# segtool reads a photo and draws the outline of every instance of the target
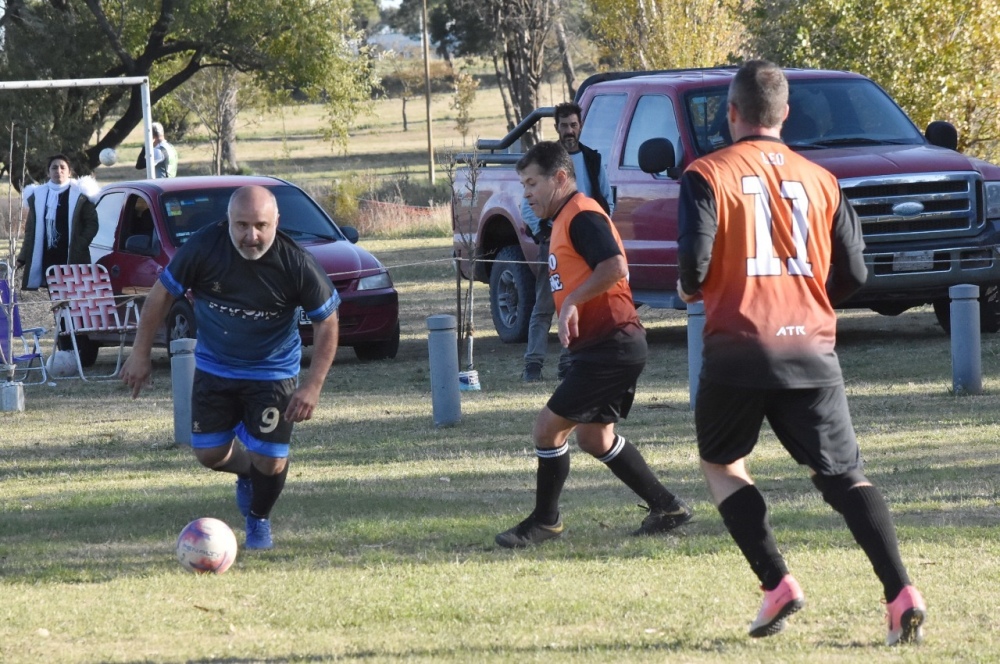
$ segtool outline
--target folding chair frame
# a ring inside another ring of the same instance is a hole
[[[5,341],[10,340],[6,354],[0,352],[0,369],[6,382],[20,382],[24,384],[43,384],[49,382],[45,364],[45,357],[41,349],[39,341],[46,332],[44,327],[22,328],[16,294],[10,287],[10,279],[13,273],[6,262],[0,260],[0,333]],[[33,371],[39,372],[42,379],[35,381],[26,381]],[[20,355],[15,351],[14,343],[18,338],[22,346]],[[18,380],[18,372],[23,372],[23,376]],[[39,367],[33,366],[37,359]]]
[[[139,319],[139,311],[135,302],[136,296],[131,296],[117,303],[106,268],[98,264],[72,264],[51,266],[47,271],[46,278],[56,325],[56,338],[68,335],[72,344],[79,377],[85,381],[97,378],[113,378],[118,376],[123,362],[126,337],[137,330]],[[116,332],[119,336],[118,354],[114,372],[87,377],[81,362],[77,335],[89,332]],[[119,310],[121,305],[125,308],[123,317]]]

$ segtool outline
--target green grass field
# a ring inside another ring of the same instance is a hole
[[[632,414],[618,429],[637,444],[666,484],[694,505],[696,520],[668,537],[631,538],[643,515],[634,496],[600,464],[577,451],[561,505],[567,530],[562,539],[522,553],[500,550],[492,538],[532,509],[535,465],[530,435],[533,418],[552,390],[557,341],[551,343],[545,383],[521,383],[523,345],[504,345],[491,330],[485,285],[477,285],[475,359],[483,390],[462,394],[462,422],[446,429],[433,427],[425,318],[456,309],[449,238],[361,240],[389,266],[400,294],[403,338],[397,359],[363,365],[348,348],[339,352],[314,419],[296,427],[287,487],[273,514],[275,550],[240,553],[232,570],[218,577],[189,575],[174,560],[175,539],[186,522],[203,515],[221,518],[243,536],[231,477],[200,468],[187,449],[173,445],[169,360],[163,350],[154,351],[155,384],[134,402],[120,383],[61,380],[54,386],[27,387],[24,413],[0,413],[0,662],[552,662],[1000,662],[1000,541],[997,537],[1000,418],[997,401],[1000,336],[983,337],[984,394],[957,398],[951,392],[950,343],[927,308],[889,319],[860,311],[842,314],[838,347],[868,476],[884,490],[896,517],[904,560],[930,606],[924,645],[887,650],[880,586],[844,527],[767,430],[750,467],[769,502],[779,542],[808,602],[782,635],[758,641],[745,636],[761,598],[756,581],[709,501],[698,467],[688,395],[685,317],[682,313],[642,310],[652,349]],[[403,153],[419,164],[422,134],[404,139],[383,127],[350,147],[351,154]],[[300,156],[274,158],[282,173],[305,172],[333,155],[304,138]],[[27,315],[52,326],[44,300],[27,298]],[[260,143],[245,140],[247,159],[267,159],[248,145],[281,144],[262,127]],[[106,348],[98,364],[110,370],[114,355]],[[197,154],[194,146],[182,146],[182,157]],[[316,177],[335,177],[338,165]]]
[[[362,365],[347,348],[339,352],[315,419],[296,428],[288,486],[273,515],[276,547],[272,552],[241,552],[233,569],[218,578],[187,575],[174,560],[174,541],[183,524],[201,515],[222,518],[243,538],[231,479],[200,468],[186,449],[172,446],[172,412],[167,354],[155,350],[155,385],[134,402],[117,382],[59,381],[56,387],[26,387],[26,412],[0,414],[4,442],[0,450],[0,662],[393,661],[743,662],[748,661],[997,661],[1000,650],[995,583],[1000,576],[996,477],[1000,462],[995,392],[1000,338],[983,339],[984,395],[961,397],[951,395],[950,345],[926,309],[893,318],[850,312],[842,316],[840,351],[869,476],[886,492],[897,518],[903,554],[930,607],[926,642],[918,648],[885,649],[880,586],[844,528],[768,432],[750,465],[770,504],[780,543],[808,598],[783,635],[755,642],[744,635],[761,597],[748,567],[725,533],[699,476],[688,402],[684,316],[643,310],[652,350],[633,414],[619,429],[638,444],[665,483],[693,503],[697,519],[673,536],[635,539],[628,534],[643,517],[634,497],[597,462],[577,452],[562,503],[568,533],[560,540],[523,553],[496,549],[492,535],[521,519],[534,503],[530,424],[555,383],[520,383],[522,346],[502,345],[491,331],[483,289],[477,308],[476,364],[484,390],[463,394],[461,424],[437,430],[432,423],[425,317],[454,309],[454,281],[446,261],[447,239],[370,242],[392,269],[403,304],[403,343],[395,361]],[[107,367],[114,355],[104,349],[99,363]]]

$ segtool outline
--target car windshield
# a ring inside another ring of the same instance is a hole
[[[228,202],[236,187],[220,187],[187,190],[167,193],[161,199],[164,218],[175,246],[181,246],[192,233],[209,224],[226,219]],[[346,239],[319,206],[303,191],[291,185],[275,185],[267,188],[276,196],[279,210],[279,229],[300,242],[313,239],[340,240]]]
[[[793,148],[804,150],[863,145],[923,144],[925,140],[918,129],[888,95],[873,82],[865,79],[793,80],[789,80],[789,115],[782,129],[782,139]],[[701,90],[687,95],[686,102],[688,115],[700,154],[706,154],[732,143],[726,115],[727,109],[726,100],[728,88],[721,87],[708,90]]]

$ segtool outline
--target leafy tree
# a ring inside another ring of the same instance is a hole
[[[475,100],[479,83],[468,71],[461,71],[455,77],[455,95],[451,106],[456,112],[455,120],[457,129],[462,136],[463,146],[465,146],[466,138],[471,127],[471,110]]]
[[[601,44],[616,68],[644,70],[714,66],[727,63],[741,50],[743,30],[739,17],[742,6],[741,0],[589,0],[589,17],[596,40]]]
[[[748,22],[752,51],[787,66],[821,67],[852,70],[867,75],[883,86],[921,127],[936,119],[949,120],[959,129],[959,149],[995,161],[1000,155],[1000,62],[995,55],[1000,51],[1000,0],[814,0],[805,4],[788,0],[759,0]]]
[[[0,60],[0,78],[10,80],[59,79],[130,76],[150,76],[153,105],[188,82],[199,70],[222,65],[246,73],[254,84],[266,90],[298,90],[310,99],[322,99],[328,106],[326,138],[342,145],[353,117],[367,104],[374,81],[373,70],[355,27],[351,0],[256,0],[247,3],[228,0],[131,0],[125,3],[102,0],[7,0]],[[45,91],[8,93],[0,96],[0,116],[19,125],[15,140],[21,142],[25,126],[28,130],[28,165],[33,176],[42,177],[44,156],[56,150],[67,153],[82,174],[97,166],[100,149],[117,146],[142,120],[139,88],[88,87]],[[91,138],[108,121],[112,126],[91,146]]]

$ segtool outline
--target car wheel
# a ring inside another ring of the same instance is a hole
[[[980,332],[991,334],[1000,332],[1000,285],[988,285],[982,287],[979,299],[980,319]],[[947,297],[933,301],[933,309],[938,323],[946,333],[950,335],[951,327],[951,312],[950,308],[951,302]]]
[[[396,357],[398,351],[400,338],[400,326],[398,320],[394,332],[391,338],[379,342],[360,344],[354,345],[354,351],[358,360],[365,362],[392,359]]]
[[[185,299],[180,299],[173,304],[170,309],[166,320],[168,351],[170,342],[179,339],[191,339],[196,338],[197,326],[193,310],[189,302]]]
[[[504,247],[497,253],[490,277],[490,305],[493,322],[499,337],[504,343],[518,343],[527,341],[529,323],[535,297],[535,278],[526,262],[520,246],[514,245]]]

